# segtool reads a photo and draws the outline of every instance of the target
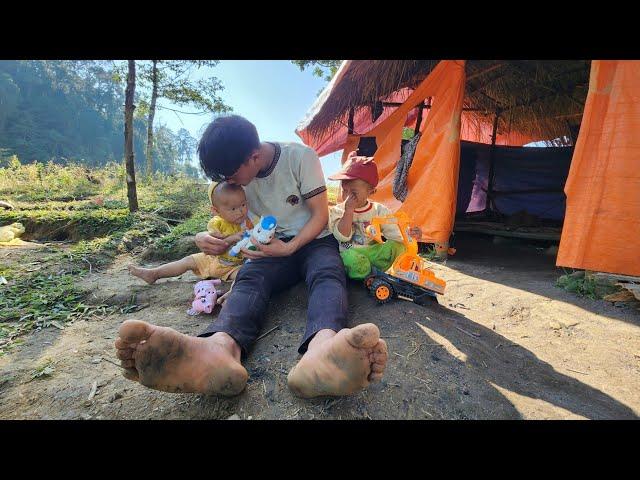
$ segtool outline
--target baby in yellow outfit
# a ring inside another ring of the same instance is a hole
[[[212,183],[209,187],[209,197],[212,205],[211,211],[214,216],[207,224],[207,229],[209,233],[225,240],[230,248],[242,238],[243,231],[253,228],[249,215],[245,193],[242,186],[223,183]],[[131,265],[129,269],[130,273],[152,284],[158,279],[179,276],[190,270],[200,278],[218,278],[225,281],[234,280],[244,260],[241,255],[233,257],[227,253],[217,256],[197,253],[176,261],[153,268],[144,268]]]

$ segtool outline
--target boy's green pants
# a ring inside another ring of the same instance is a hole
[[[364,280],[370,273],[373,266],[380,270],[385,271],[390,267],[398,256],[403,253],[405,249],[403,244],[396,241],[388,240],[383,243],[378,243],[362,247],[353,247],[341,252],[341,257],[344,264],[347,276],[351,279],[356,280]]]

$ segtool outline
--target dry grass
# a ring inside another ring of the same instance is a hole
[[[478,110],[471,113],[480,120],[492,122],[496,111],[501,110],[497,133],[515,131],[538,138],[556,138],[570,135],[570,129],[580,124],[588,87],[590,62],[583,60],[532,61],[472,60],[466,62],[467,80],[464,107]],[[439,60],[377,60],[373,61],[352,61],[351,65],[308,126],[309,132],[314,135],[322,134],[347,123],[349,109],[371,109],[374,103],[403,88],[416,88],[437,64]]]

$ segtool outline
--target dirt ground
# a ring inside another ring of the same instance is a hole
[[[303,283],[273,299],[263,332],[278,327],[258,341],[244,364],[251,375],[245,392],[232,399],[151,391],[123,378],[120,373],[113,347],[119,324],[127,318],[137,318],[197,335],[211,320],[211,316],[190,317],[185,313],[190,304],[195,277],[190,274],[149,286],[127,274],[126,266],[133,259],[123,255],[106,270],[89,274],[83,282],[92,302],[150,304],[135,314],[96,316],[69,325],[63,330],[51,327],[28,335],[23,343],[0,359],[0,419],[226,419],[234,414],[243,419],[634,419],[640,414],[640,312],[634,304],[617,307],[606,301],[582,298],[554,286],[562,271],[554,267],[554,257],[528,244],[493,244],[490,237],[469,236],[457,238],[457,254],[444,264],[434,264],[434,271],[447,281],[447,291],[438,304],[422,307],[399,299],[379,307],[358,282],[349,286],[349,325],[376,322],[389,346],[389,361],[383,381],[351,397],[302,400],[293,396],[286,384],[287,372],[298,361],[297,347],[304,330],[307,294]],[[38,250],[14,248],[0,251],[3,262],[38,259]],[[32,371],[46,359],[53,359],[54,373],[31,381]],[[94,381],[97,388],[91,397]]]

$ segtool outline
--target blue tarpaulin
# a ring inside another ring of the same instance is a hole
[[[487,202],[488,182],[490,170],[490,145],[461,141],[461,147],[457,207],[457,215],[486,211],[508,216],[518,212],[525,211],[542,219],[563,221],[565,211],[565,195],[563,191],[568,174],[574,147],[519,147],[495,146],[492,189],[494,202]]]

